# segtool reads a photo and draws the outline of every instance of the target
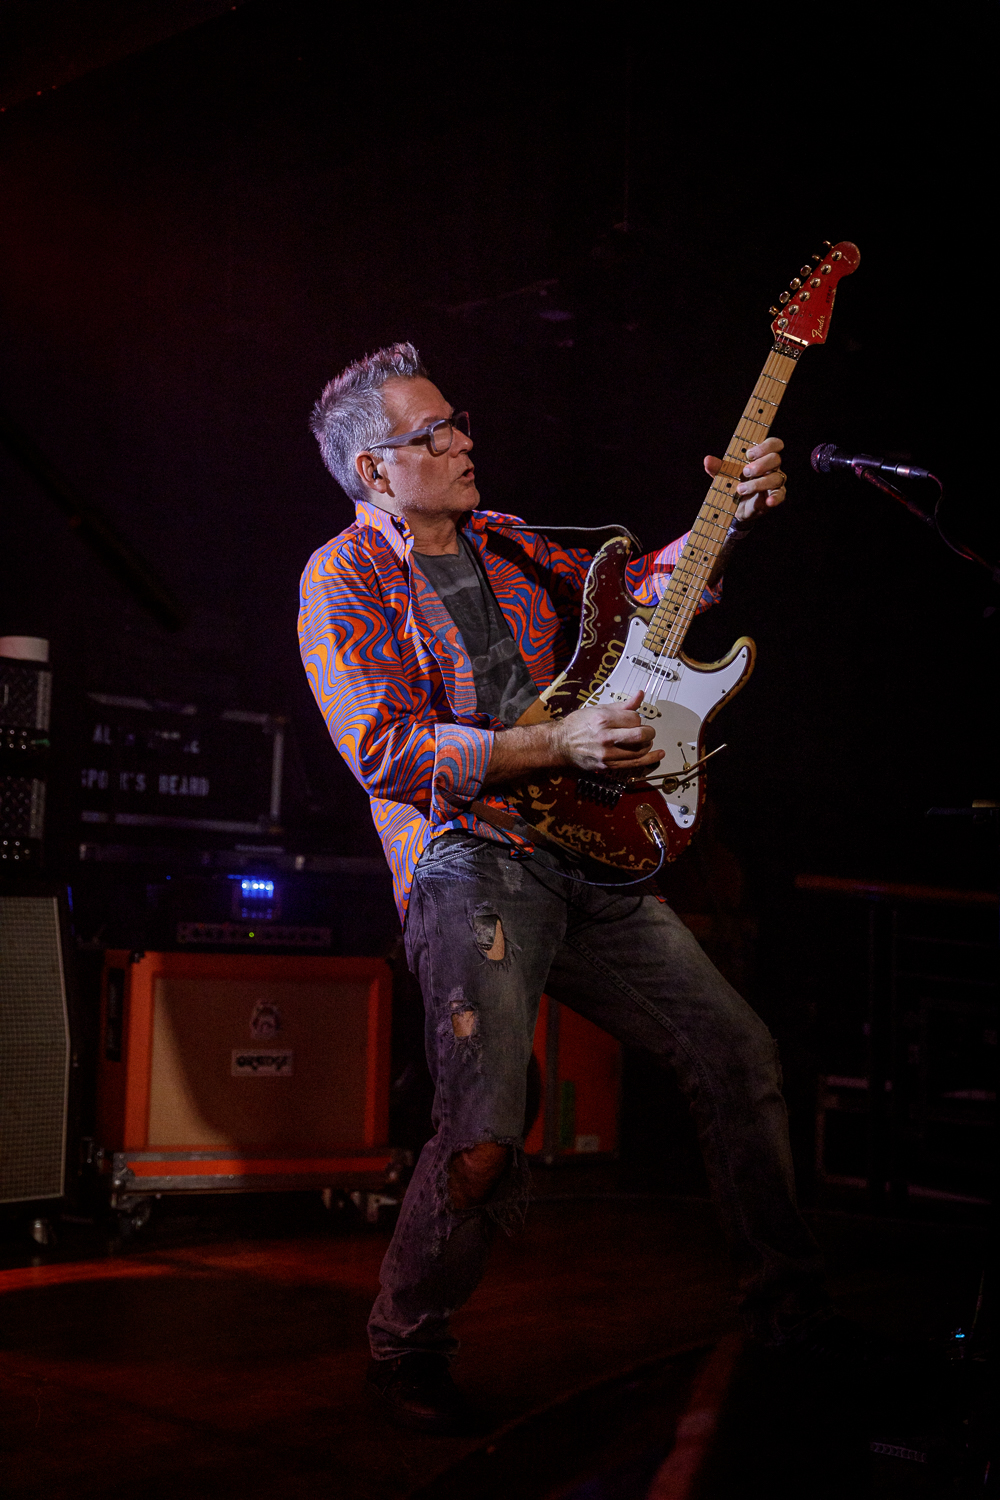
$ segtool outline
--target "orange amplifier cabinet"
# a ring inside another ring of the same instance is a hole
[[[115,1196],[175,1192],[259,1191],[321,1187],[369,1188],[382,1184],[392,1156],[387,1144],[390,1058],[391,972],[379,959],[182,953],[107,952],[102,985],[101,1050],[98,1078],[98,1137]]]
[[[574,1155],[611,1154],[618,1150],[621,1059],[621,1045],[592,1022],[542,994],[533,1047],[542,1080],[541,1109],[525,1141],[526,1153],[539,1155],[548,1163]]]

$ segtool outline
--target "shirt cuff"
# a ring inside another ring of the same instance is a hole
[[[435,729],[436,746],[431,805],[431,824],[450,821],[455,815],[456,807],[463,808],[476,798],[482,790],[493,746],[495,731],[450,724],[436,724]]]

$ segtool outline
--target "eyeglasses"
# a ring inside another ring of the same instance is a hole
[[[440,419],[422,428],[370,445],[371,449],[398,447],[426,440],[430,452],[437,457],[449,451],[452,444],[455,429],[467,437],[471,437],[469,415],[467,411],[454,413],[447,419]]]

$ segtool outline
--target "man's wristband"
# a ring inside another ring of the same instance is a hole
[[[745,538],[752,529],[757,515],[753,513],[742,521],[734,519],[727,531],[725,542],[735,542]]]

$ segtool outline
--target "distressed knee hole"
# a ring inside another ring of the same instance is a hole
[[[468,1038],[473,1034],[476,1028],[476,1013],[470,1009],[464,1009],[453,1013],[451,1018],[452,1028],[456,1038]]]
[[[449,1196],[453,1209],[462,1212],[489,1202],[509,1166],[511,1151],[509,1146],[493,1142],[483,1142],[454,1154],[449,1165],[448,1180]]]
[[[498,962],[505,957],[505,940],[501,921],[497,913],[486,912],[475,914],[473,918],[473,928],[476,944],[487,959]]]

